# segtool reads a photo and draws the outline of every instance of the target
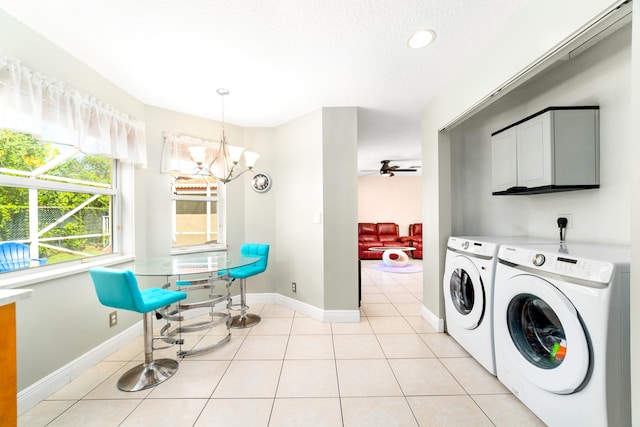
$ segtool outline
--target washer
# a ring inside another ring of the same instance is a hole
[[[493,298],[494,276],[498,250],[501,244],[508,243],[551,242],[551,240],[526,237],[494,237],[490,236],[460,237],[451,236],[448,241],[443,282],[443,289],[447,332],[492,375],[496,375],[496,371],[493,344]]]
[[[631,425],[629,339],[629,316],[630,250],[626,247],[569,243],[552,245],[503,245],[499,250],[495,279],[494,302],[495,352],[498,379],[507,387],[544,422],[551,426],[624,426]]]

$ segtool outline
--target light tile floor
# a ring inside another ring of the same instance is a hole
[[[362,302],[360,323],[322,323],[286,308],[273,304],[252,307],[251,311],[262,315],[261,323],[247,330],[232,330],[232,340],[220,350],[181,360],[178,372],[169,380],[152,389],[133,393],[120,392],[115,384],[122,373],[143,360],[142,337],[135,340],[19,417],[20,427],[53,426],[208,426],[279,427],[290,426],[365,427],[416,426],[540,426],[544,424],[446,334],[437,333],[421,316],[422,273],[390,274],[371,268],[377,261],[364,261],[362,269]],[[215,329],[185,336],[187,347],[212,341],[225,331]],[[157,357],[175,357],[176,347],[155,352]]]

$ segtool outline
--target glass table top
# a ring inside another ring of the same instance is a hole
[[[260,257],[247,257],[243,256],[239,253],[232,253],[221,251],[216,252],[206,252],[162,257],[136,260],[122,265],[122,267],[131,270],[135,275],[142,276],[175,276],[193,274],[210,273],[249,265],[259,261]]]

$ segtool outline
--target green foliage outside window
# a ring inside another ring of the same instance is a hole
[[[113,160],[95,155],[86,155],[70,145],[41,141],[27,134],[6,130],[0,130],[0,175],[20,178],[24,184],[0,184],[0,241],[23,241],[28,244],[35,239],[30,234],[29,219],[30,215],[29,188],[37,190],[38,230],[50,229],[37,237],[43,243],[39,248],[39,257],[54,257],[58,255],[63,260],[104,253],[110,250],[110,232],[112,195],[100,195],[99,189],[112,189],[112,174]],[[43,189],[43,181],[55,182],[61,185],[62,190]],[[65,186],[86,186],[87,191],[64,191]]]

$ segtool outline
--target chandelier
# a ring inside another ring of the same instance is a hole
[[[229,95],[229,91],[225,89],[221,88],[216,91],[221,96],[222,104],[222,129],[221,138],[212,161],[208,164],[206,163],[208,147],[199,145],[189,147],[189,152],[192,160],[196,163],[198,170],[197,174],[204,174],[213,177],[219,182],[225,184],[252,170],[259,156],[256,152],[246,151],[241,147],[230,145],[227,142],[225,129],[224,110],[224,97]],[[244,153],[244,162],[246,169],[242,169],[240,163],[240,159]]]

